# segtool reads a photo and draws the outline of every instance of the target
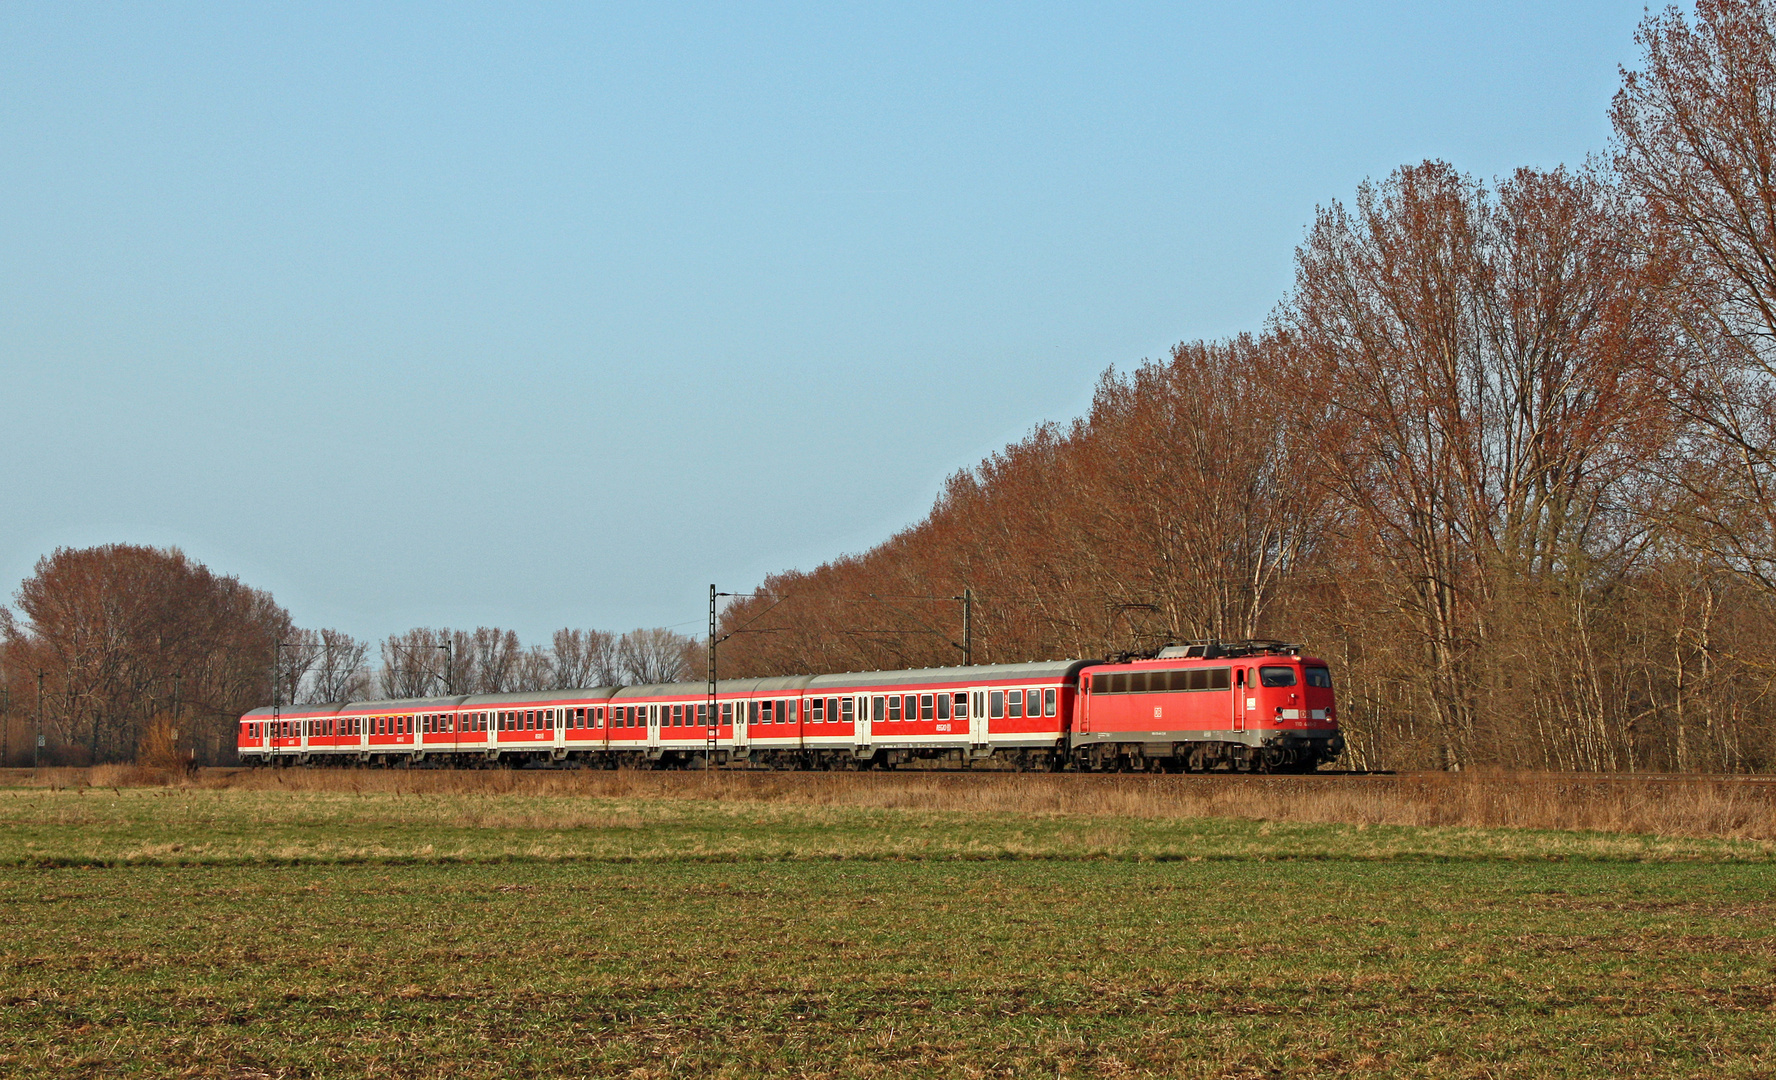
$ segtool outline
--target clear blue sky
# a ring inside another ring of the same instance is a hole
[[[1291,281],[1291,254],[1318,204],[1349,198],[1360,180],[1433,155],[1482,176],[1579,161],[1606,148],[1606,108],[1643,11],[1639,3],[1000,5],[39,4],[14,1],[0,18],[0,596],[55,546],[122,541],[171,545],[274,594],[301,622],[374,637],[416,625],[507,625],[534,642],[560,626],[700,625],[708,582],[747,590],[769,573],[865,549],[922,516],[947,475],[1046,421],[1081,414],[1100,370],[1163,354],[1176,341],[1257,329]]]

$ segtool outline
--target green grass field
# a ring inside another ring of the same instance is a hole
[[[1776,1065],[1776,858],[1767,842],[1565,833],[883,808],[701,798],[592,798],[529,792],[0,788],[0,1074],[31,1076],[1231,1076],[1772,1076]]]

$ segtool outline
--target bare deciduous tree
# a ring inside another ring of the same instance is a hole
[[[687,674],[686,649],[689,637],[664,628],[635,629],[621,636],[617,645],[617,656],[629,683],[639,684],[668,683],[678,681]]]
[[[557,688],[564,689],[613,685],[617,682],[616,640],[613,634],[597,630],[580,630],[564,628],[555,632],[553,638],[554,670]]]
[[[348,702],[361,699],[369,693],[371,679],[366,664],[368,644],[355,639],[350,635],[334,629],[324,629],[318,632],[319,649],[302,702],[307,703]]]
[[[415,628],[401,635],[390,635],[381,646],[382,664],[378,681],[384,695],[391,698],[421,698],[445,693],[449,677],[445,644],[451,641],[451,631],[423,628]]]
[[[1671,291],[1671,309],[1688,334],[1688,348],[1667,350],[1659,366],[1673,400],[1697,424],[1700,437],[1675,455],[1671,471],[1691,496],[1681,508],[1698,524],[1691,536],[1725,564],[1769,590],[1776,590],[1776,233],[1776,6],[1765,0],[1700,0],[1693,22],[1675,7],[1645,19],[1636,37],[1644,52],[1641,70],[1627,71],[1611,112],[1617,147],[1615,167],[1649,212],[1648,247],[1668,250],[1680,268]]]
[[[35,701],[35,672],[45,671],[45,711],[52,755],[63,760],[103,761],[128,759],[135,753],[150,718],[171,712],[176,689],[181,736],[201,764],[232,760],[234,721],[247,709],[269,701],[275,645],[293,634],[289,615],[267,595],[191,561],[181,551],[129,545],[110,545],[85,549],[60,549],[40,560],[15,595],[23,619],[0,607],[0,635],[8,656],[7,676],[30,679],[28,700]],[[12,700],[26,700],[26,685],[10,685]]]

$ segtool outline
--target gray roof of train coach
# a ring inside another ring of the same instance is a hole
[[[607,687],[560,689],[556,690],[475,695],[461,699],[463,708],[473,709],[505,707],[530,703],[569,701],[602,701],[607,699],[619,688]]]
[[[309,705],[282,705],[278,707],[279,716],[322,716],[336,713],[345,706],[339,703],[325,703]],[[271,718],[274,708],[266,706],[250,710],[244,714],[244,718]]]
[[[1069,660],[1036,662],[742,679],[724,679],[718,681],[718,693],[760,693],[852,687],[928,684],[964,681],[1071,680],[1079,669],[1100,660]],[[539,702],[586,700],[599,701],[623,698],[699,698],[707,695],[707,682],[672,683],[417,699],[391,699],[281,707],[282,714],[327,715],[349,708],[352,712],[409,711],[496,708]],[[271,707],[260,707],[244,715],[255,718],[272,716]]]
[[[779,677],[717,680],[718,693],[767,693],[802,689],[814,677],[805,675]],[[667,697],[700,698],[707,696],[708,682],[680,682],[665,684],[648,684],[623,687],[613,695],[613,699],[633,697]]]
[[[1071,679],[1082,666],[1101,662],[1096,660],[1069,660],[1002,664],[963,666],[823,675],[814,677],[809,684],[810,689],[868,686],[902,685],[977,681],[982,682],[1028,680]]]
[[[421,699],[386,699],[306,705],[283,705],[279,707],[279,712],[286,715],[297,714],[306,716],[331,714],[348,709],[354,712],[411,711],[429,709],[448,710],[457,708],[465,698],[459,696]],[[268,706],[249,711],[245,717],[269,717],[273,710]]]

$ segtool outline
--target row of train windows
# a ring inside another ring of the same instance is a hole
[[[267,738],[266,729],[276,726],[272,738],[423,734],[498,731],[553,731],[558,724],[570,730],[604,728],[607,706],[569,709],[509,710],[463,714],[425,714],[248,723],[248,739]],[[968,693],[875,696],[870,700],[873,719],[879,722],[966,719],[969,713]],[[609,706],[610,727],[679,727],[708,725],[708,704],[691,705]],[[1055,688],[988,692],[988,715],[991,719],[1055,716],[1058,708]],[[741,703],[750,724],[795,723],[799,712],[799,700],[757,700]],[[811,723],[854,722],[853,698],[808,698],[806,719]],[[721,724],[733,723],[734,702],[720,703]]]
[[[1217,690],[1228,690],[1231,685],[1231,668],[1197,668],[1196,669],[1114,672],[1098,674],[1093,677],[1090,690],[1094,694],[1117,694]]]

